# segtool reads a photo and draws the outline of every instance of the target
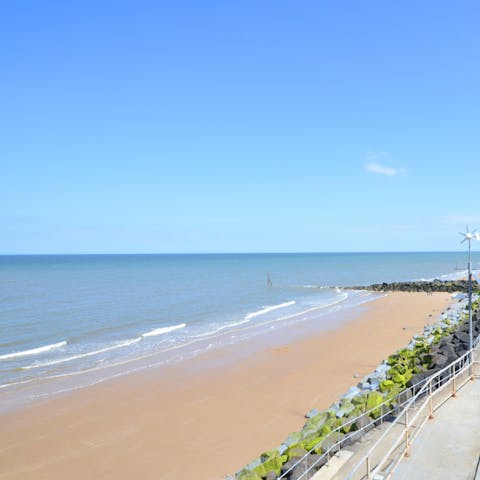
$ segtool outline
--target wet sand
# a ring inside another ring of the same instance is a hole
[[[278,445],[289,433],[303,427],[305,413],[313,407],[326,408],[359,379],[376,368],[389,354],[406,345],[414,334],[421,332],[426,324],[433,323],[452,300],[449,294],[393,293],[368,304],[336,329],[289,341],[288,331],[281,343],[254,350],[248,358],[241,354],[249,348],[240,344],[172,366],[153,369],[106,382],[1,416],[0,455],[0,479],[108,479],[217,480],[239,469],[262,452]]]

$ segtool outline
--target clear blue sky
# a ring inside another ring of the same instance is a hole
[[[55,253],[458,250],[461,229],[480,225],[478,194],[480,187],[480,5],[474,1],[249,1],[47,1],[4,1],[0,12],[0,253]]]

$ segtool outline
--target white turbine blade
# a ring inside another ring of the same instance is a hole
[[[477,228],[476,228],[470,233],[473,235],[477,232]]]
[[[458,232],[458,234],[463,236],[466,237],[466,234],[463,232]]]
[[[467,241],[467,237],[466,237],[459,243],[462,244],[466,241]]]
[[[469,231],[469,227],[470,226],[466,225],[466,232],[468,235]]]

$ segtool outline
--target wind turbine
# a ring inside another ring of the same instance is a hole
[[[460,244],[462,244],[468,241],[468,297],[469,319],[469,350],[471,350],[473,346],[472,321],[472,293],[471,270],[471,240],[474,239],[480,240],[480,234],[476,233],[476,229],[471,232],[470,233],[468,225],[466,227],[466,232],[459,232],[460,235],[464,236],[464,238]]]

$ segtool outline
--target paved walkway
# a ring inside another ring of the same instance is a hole
[[[476,379],[463,387],[456,398],[452,398],[436,412],[434,420],[429,420],[412,445],[410,456],[403,459],[398,466],[393,475],[393,480],[428,480],[432,479],[441,480],[463,480],[472,479],[480,454],[480,379]]]

